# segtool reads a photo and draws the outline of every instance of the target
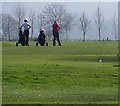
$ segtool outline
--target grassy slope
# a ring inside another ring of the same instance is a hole
[[[97,103],[95,102],[102,103],[117,103],[117,96],[118,92],[117,90],[118,84],[117,86],[118,76],[117,67],[112,66],[117,63],[117,56],[116,58],[117,50],[117,42],[63,42],[64,46],[62,47],[52,47],[51,44],[47,47],[34,47],[35,43],[31,43],[30,47],[14,47],[15,43],[11,42],[3,42],[3,103],[60,103]],[[99,58],[102,58],[104,62],[102,63],[98,63]]]

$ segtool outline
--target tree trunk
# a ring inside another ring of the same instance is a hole
[[[21,21],[19,17],[18,28],[19,29],[21,25],[20,26],[20,21]]]
[[[10,32],[8,32],[8,39],[10,42]]]
[[[66,35],[65,39],[67,42],[68,38],[68,31],[66,29]]]
[[[7,35],[8,33],[8,41],[10,41],[10,26],[8,21],[8,28],[7,31],[8,29]]]
[[[87,33],[83,32],[83,41],[85,41],[85,34]]]
[[[117,42],[117,34],[115,30],[115,39]]]
[[[33,38],[33,27],[31,30],[31,41]]]
[[[101,39],[100,33],[101,35],[100,30],[100,29],[99,27],[99,42]]]

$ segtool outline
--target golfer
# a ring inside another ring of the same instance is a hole
[[[61,46],[62,46],[60,42],[59,35],[59,31],[60,27],[56,21],[54,21],[54,23],[52,27],[53,29],[53,46],[57,45],[56,44],[55,41],[57,38],[58,45]]]
[[[29,19],[25,18],[24,22],[21,26],[21,28],[24,27],[25,42],[26,46],[29,46],[29,42],[28,44],[29,40],[29,30],[31,27],[28,22],[28,20]]]

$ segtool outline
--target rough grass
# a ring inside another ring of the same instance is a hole
[[[62,47],[57,46],[52,48],[51,44],[47,47],[39,47],[41,46],[36,47],[34,42],[31,43],[29,47],[24,47],[20,46],[15,48],[15,42],[3,42],[3,66],[2,70],[3,86],[3,103],[23,104],[27,104],[31,103],[36,104],[55,104],[59,103],[66,104],[97,103],[101,104],[102,103],[118,103],[118,67],[114,67],[114,64],[117,64],[117,53],[118,55],[117,42],[64,42]],[[99,59],[103,59],[103,63],[98,62]]]

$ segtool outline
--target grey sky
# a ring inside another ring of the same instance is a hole
[[[106,19],[108,19],[112,18],[115,14],[117,15],[118,6],[116,5],[119,3],[113,2],[60,2],[65,5],[68,11],[72,12],[74,15],[78,15],[79,16],[81,12],[85,11],[84,12],[90,17],[93,17],[95,13],[97,6],[100,6],[102,12]],[[21,2],[21,4],[23,4],[27,11],[31,9],[35,10],[36,11],[36,15],[37,14],[43,10],[45,6],[48,6],[46,5],[50,4],[50,2]],[[12,14],[14,10],[14,6],[19,2],[5,2],[3,3],[2,4],[2,9],[3,13],[8,13]]]
[[[119,2],[119,0],[1,0],[1,2]]]

